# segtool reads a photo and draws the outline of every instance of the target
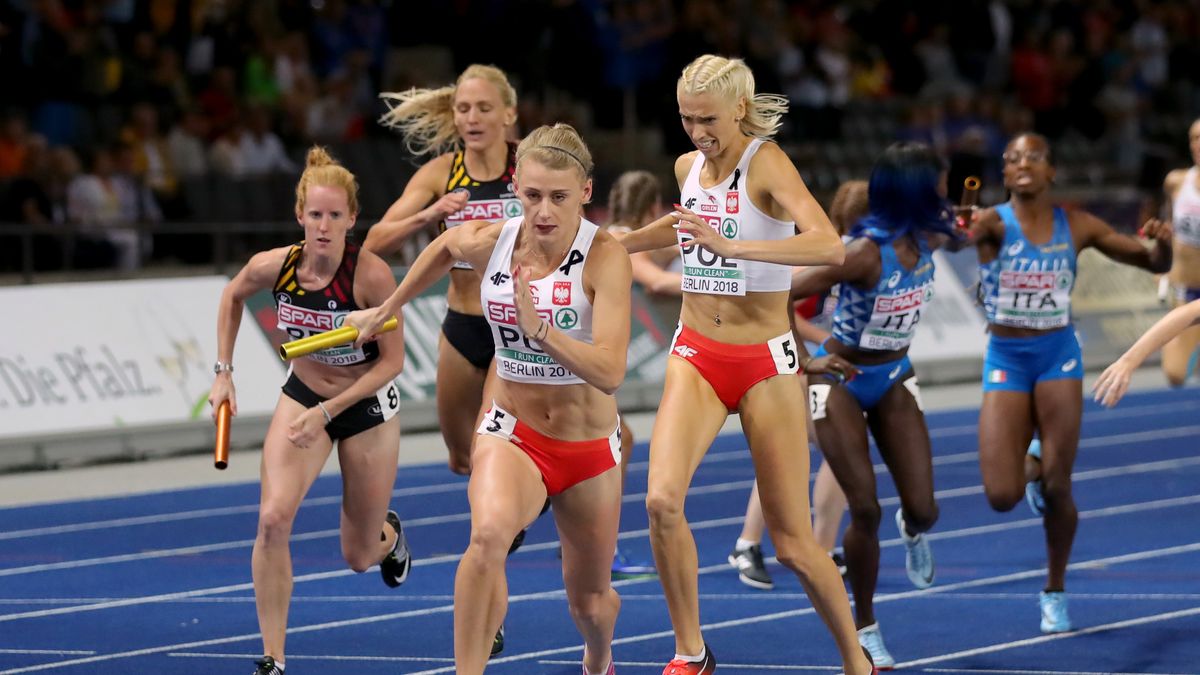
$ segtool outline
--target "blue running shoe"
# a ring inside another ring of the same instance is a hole
[[[1027,503],[1034,514],[1039,516],[1043,516],[1045,512],[1045,504],[1042,486],[1042,481],[1040,480],[1029,481],[1026,486],[1026,499]],[[1041,444],[1039,439],[1034,439],[1030,444],[1026,454],[1041,463]]]
[[[906,549],[906,569],[907,575],[913,585],[919,589],[926,589],[933,585],[935,573],[935,568],[930,545],[923,532],[912,537],[907,533],[902,510],[897,509],[895,519],[900,535]]]
[[[892,670],[896,662],[884,644],[878,623],[875,623],[858,630],[857,634],[860,645],[866,650],[876,670]]]
[[[656,570],[653,563],[645,562],[632,562],[619,548],[615,550],[611,571],[611,579],[614,580],[636,578],[652,576],[656,574]]]
[[[1067,608],[1067,597],[1065,591],[1050,592],[1044,591],[1039,594],[1039,601],[1041,612],[1041,621],[1040,628],[1042,633],[1062,633],[1071,631],[1072,627]]]

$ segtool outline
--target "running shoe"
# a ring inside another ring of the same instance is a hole
[[[253,675],[283,675],[283,671],[276,666],[274,659],[270,656],[264,656],[260,659],[255,661],[256,668]]]
[[[906,568],[907,576],[915,587],[919,589],[929,588],[934,582],[935,570],[931,547],[923,532],[911,537],[907,532],[902,510],[897,509],[895,519],[900,535],[906,549]]]
[[[1042,481],[1040,479],[1027,482],[1025,493],[1026,493],[1026,502],[1035,515],[1043,516],[1045,512],[1045,504]],[[1041,444],[1039,439],[1034,439],[1030,444],[1027,451],[1027,455],[1035,459],[1040,463],[1041,459]]]
[[[1044,591],[1039,594],[1039,601],[1041,612],[1041,621],[1040,628],[1042,633],[1060,633],[1072,631],[1072,627],[1067,608],[1067,597],[1065,591],[1050,592]]]
[[[764,590],[771,590],[774,586],[773,581],[766,569],[760,544],[756,544],[744,549],[734,549],[727,559],[728,563],[738,571],[740,581],[744,584],[753,588]]]
[[[840,575],[844,578],[847,573],[847,564],[843,552],[838,550],[830,551],[830,556],[837,568]]]
[[[611,571],[611,579],[614,580],[645,577],[656,574],[656,570],[652,562],[632,562],[619,548],[615,550]]]
[[[665,667],[662,675],[711,675],[715,671],[717,663],[711,649],[705,643],[704,650],[704,658],[699,662],[676,659],[671,660]]]
[[[495,656],[503,651],[505,644],[505,632],[503,624],[502,624],[495,636],[489,657]]]
[[[884,644],[878,623],[876,622],[857,631],[859,643],[866,650],[874,668],[878,670],[892,670],[896,663]]]
[[[412,562],[411,553],[406,540],[398,514],[394,511],[388,510],[386,517],[386,521],[395,531],[397,535],[396,541],[392,549],[379,564],[381,575],[385,584],[393,589],[404,583],[409,574]]]

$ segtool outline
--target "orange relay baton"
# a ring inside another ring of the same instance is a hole
[[[225,399],[217,409],[216,422],[216,438],[214,450],[214,465],[217,470],[224,470],[228,465],[230,434],[231,409],[229,401]]]
[[[981,184],[980,179],[976,176],[969,176],[964,179],[960,205],[960,214],[956,221],[956,226],[960,229],[967,229],[970,224],[969,219],[962,215],[962,213],[977,206]]]
[[[354,326],[343,326],[339,328],[281,344],[279,348],[280,357],[285,361],[291,360],[324,349],[352,342],[358,339],[359,331]],[[392,331],[398,327],[399,323],[397,317],[391,317],[380,328],[379,333]]]

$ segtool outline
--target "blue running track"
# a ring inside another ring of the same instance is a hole
[[[876,604],[879,621],[899,668],[909,672],[1056,675],[1071,673],[1200,673],[1200,389],[1132,394],[1113,411],[1087,406],[1074,486],[1081,519],[1068,580],[1074,634],[1042,636],[1036,595],[1044,582],[1045,555],[1041,522],[1022,504],[1008,514],[993,513],[982,494],[976,452],[974,409],[930,414],[941,519],[931,536],[938,572],[934,588],[913,590],[904,573],[903,550],[889,518],[897,503],[890,479],[881,480],[883,560]],[[248,673],[260,651],[250,575],[250,554],[256,526],[257,484],[238,485],[0,510],[0,675],[30,672],[101,675]],[[292,546],[296,578],[288,644],[289,675],[452,673],[452,579],[470,527],[463,481],[440,465],[402,468],[392,504],[402,515],[417,562],[405,586],[388,590],[374,571],[358,576],[344,568],[337,541],[340,482],[335,476],[319,479],[299,514]],[[738,533],[753,473],[742,437],[719,437],[698,472],[686,508],[699,546],[702,620],[722,675],[839,671],[833,644],[794,577],[774,564],[775,591],[756,591],[743,586],[724,561]],[[582,649],[564,601],[553,523],[543,516],[507,567],[511,594],[506,649],[489,667],[489,673],[578,675]],[[618,673],[658,674],[674,650],[670,627],[657,579],[617,582],[623,601],[614,650]],[[623,514],[621,545],[635,558],[650,560],[645,509],[646,445],[634,450]]]

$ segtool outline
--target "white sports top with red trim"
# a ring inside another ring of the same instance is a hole
[[[1195,185],[1198,172],[1197,167],[1192,167],[1187,172],[1183,182],[1174,199],[1172,215],[1175,241],[1191,247],[1200,248],[1200,192]]]
[[[518,324],[515,311],[512,255],[524,217],[515,217],[504,223],[481,281],[481,303],[492,333],[496,349],[495,360],[498,376],[507,381],[554,385],[583,384],[583,380],[542,351],[539,344],[526,336]],[[538,313],[556,329],[573,339],[588,343],[592,343],[592,305],[583,289],[583,271],[590,248],[599,227],[588,220],[581,219],[578,232],[571,246],[557,268],[544,278],[531,280],[530,289]]]
[[[718,232],[728,239],[741,240],[781,240],[795,235],[795,223],[772,218],[756,207],[747,196],[748,169],[754,155],[765,142],[761,139],[754,139],[749,143],[732,174],[724,178],[711,188],[701,187],[700,176],[706,160],[703,153],[698,153],[681,190],[681,200],[683,205],[703,218]],[[791,289],[791,266],[771,263],[724,258],[698,246],[681,246],[683,269],[682,290],[686,293],[742,296],[749,292],[771,292]],[[680,232],[678,241],[683,245],[692,238]]]

